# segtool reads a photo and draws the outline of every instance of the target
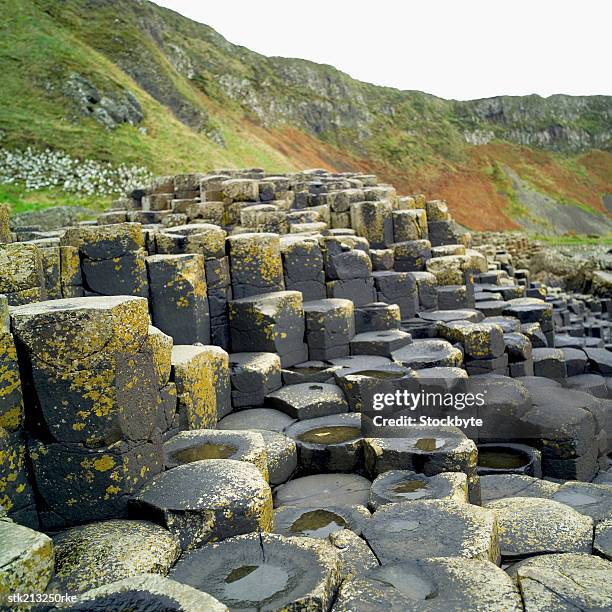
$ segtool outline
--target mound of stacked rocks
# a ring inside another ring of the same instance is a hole
[[[515,268],[515,254],[487,242],[472,248],[469,234],[459,232],[444,201],[401,195],[372,175],[311,170],[282,176],[251,169],[163,177],[115,202],[98,220],[48,232],[9,227],[5,207],[0,213],[0,608],[17,609],[16,592],[45,592],[52,609],[215,610],[235,609],[384,610],[531,610],[612,608],[612,472],[609,455],[612,438],[612,295],[585,295],[551,289],[530,280],[529,269]],[[420,424],[390,436],[362,426],[376,396],[435,386],[482,393],[486,397],[481,428]]]

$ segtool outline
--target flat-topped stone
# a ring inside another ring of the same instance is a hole
[[[453,500],[418,500],[385,505],[376,511],[366,525],[363,534],[376,555],[383,565],[411,559],[420,559],[434,557],[454,557],[473,558],[497,562],[499,558],[498,530],[495,513],[477,506]]]

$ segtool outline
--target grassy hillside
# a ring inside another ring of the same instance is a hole
[[[334,170],[358,169],[376,172],[404,192],[423,191],[432,197],[445,197],[459,221],[475,229],[505,229],[522,225],[540,233],[606,231],[612,226],[603,203],[604,194],[612,194],[612,97],[497,98],[467,102],[446,101],[424,93],[400,91],[359,82],[329,66],[299,60],[265,57],[229,43],[212,29],[143,0],[0,0],[0,63],[4,75],[0,96],[0,146],[5,148],[52,147],[78,157],[145,166],[156,174],[224,167],[260,166],[272,171],[289,171],[304,167],[322,166]],[[109,126],[108,115],[121,118]],[[550,216],[559,210],[559,224]]]

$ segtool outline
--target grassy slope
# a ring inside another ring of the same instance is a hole
[[[561,155],[502,142],[476,147],[465,145],[462,129],[483,127],[455,104],[418,92],[407,93],[357,82],[330,67],[297,60],[269,59],[228,43],[213,30],[141,0],[66,0],[60,3],[49,0],[0,1],[0,59],[4,74],[0,97],[0,128],[4,133],[2,146],[49,145],[74,155],[147,166],[156,174],[224,167],[262,166],[271,171],[288,171],[307,166],[322,166],[334,170],[358,169],[376,172],[404,192],[418,191],[448,199],[457,220],[474,229],[505,229],[517,226],[512,217],[524,212],[509,189],[501,168],[510,167],[533,186],[567,204],[603,211],[601,195],[612,192],[612,153],[597,151],[581,155]],[[62,84],[71,72],[82,74],[102,90],[130,89],[143,107],[145,130],[126,125],[109,132],[91,118],[84,118],[62,92]],[[225,148],[181,122],[163,100],[168,91],[185,106],[201,111],[206,126],[223,134]],[[235,83],[248,82],[247,92],[255,101],[248,110],[219,84],[229,74]],[[188,78],[173,56],[173,45],[179,45],[189,56],[194,77]],[[580,117],[582,124],[601,129],[599,115]],[[281,106],[283,115],[271,125],[266,125],[266,117]],[[57,194],[49,194],[39,201],[56,201]]]

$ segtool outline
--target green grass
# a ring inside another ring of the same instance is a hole
[[[570,235],[553,236],[541,235],[533,235],[532,238],[551,245],[564,246],[598,245],[607,246],[612,246],[612,234],[604,235],[606,236],[596,237],[584,235],[575,235]]]
[[[37,191],[27,191],[23,185],[15,184],[0,184],[0,203],[9,204],[12,215],[55,206],[78,206],[92,209],[97,212],[101,211],[108,207],[112,199],[111,197],[87,196],[67,193],[59,189],[48,189]]]

